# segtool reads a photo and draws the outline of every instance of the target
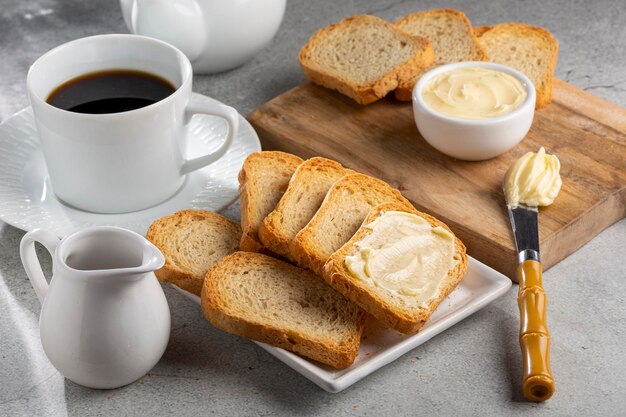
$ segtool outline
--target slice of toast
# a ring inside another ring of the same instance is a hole
[[[396,27],[410,34],[427,38],[430,42],[435,54],[434,66],[463,61],[485,61],[488,57],[473,31],[470,21],[463,12],[453,9],[434,9],[432,10],[415,12],[402,18],[395,22]],[[412,100],[412,90],[424,71],[415,74],[411,78],[401,83],[394,93],[397,99],[407,101]]]
[[[298,166],[304,161],[300,158],[292,154],[276,151],[255,152],[247,157],[239,174],[239,190],[241,210],[241,223],[243,231],[239,248],[244,251],[257,252],[264,250],[258,236],[258,230],[264,218],[273,210],[287,188],[290,178]]]
[[[318,277],[307,271],[262,254],[246,252],[236,252],[216,264],[207,274],[201,296],[201,305],[207,319],[214,325],[224,331],[282,348],[302,355],[337,368],[345,368],[351,365],[357,355],[366,315],[359,307],[347,300]]]
[[[389,23],[375,16],[363,15],[347,18],[338,23],[326,27],[314,34],[300,52],[298,58],[305,75],[315,83],[338,91],[352,98],[360,104],[366,104],[376,101],[385,96],[399,85],[431,65],[434,59],[434,54],[430,43],[424,38],[412,36],[396,28]]]
[[[487,52],[490,61],[510,66],[524,73],[534,84],[536,91],[536,109],[543,108],[551,102],[552,96],[552,80],[558,57],[558,42],[549,31],[540,27],[517,23],[505,23],[495,25],[482,33],[478,39],[481,44]]]
[[[311,270],[318,274],[322,273],[325,262],[332,254],[348,241],[357,230],[373,206],[387,202],[396,202],[410,209],[412,205],[402,196],[400,192],[382,181],[362,174],[352,174],[343,177],[332,186],[319,209],[304,229],[298,232],[292,243],[291,255],[298,265]]]
[[[318,210],[327,192],[335,182],[344,176],[355,172],[347,169],[337,162],[321,157],[315,157],[303,162],[296,170],[285,193],[276,207],[264,220],[259,230],[259,236],[263,245],[273,252],[291,260],[291,242],[299,231],[304,228]]]
[[[196,295],[200,295],[203,281],[207,271],[222,258],[238,250],[240,238],[242,233],[240,225],[225,217],[210,211],[198,210],[183,210],[154,221],[147,232],[147,239],[160,249],[164,256],[166,261],[164,266],[155,272],[158,279],[163,282],[168,282]]]
[[[451,232],[445,224],[433,217],[413,209],[407,209],[404,205],[394,204],[382,204],[371,210],[363,224],[349,242],[332,255],[325,265],[323,277],[331,286],[375,317],[384,325],[406,334],[418,332],[436,309],[439,304],[457,285],[465,274],[468,262],[465,247],[461,241],[455,237],[455,251],[454,258],[456,262],[453,268],[449,270],[448,275],[438,287],[439,291],[437,295],[427,301],[426,305],[413,305],[405,300],[410,296],[400,295],[356,277],[351,274],[346,265],[346,257],[355,254],[358,250],[355,245],[372,231],[367,227],[382,214],[389,211],[403,211],[417,215],[425,219],[434,227],[439,226]]]

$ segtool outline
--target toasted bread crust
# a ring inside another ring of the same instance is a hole
[[[434,62],[434,53],[431,45],[426,38],[411,36],[395,28],[390,23],[374,16],[360,15],[347,18],[335,24],[330,25],[321,29],[311,37],[301,50],[298,57],[303,72],[312,82],[340,92],[350,97],[359,103],[365,105],[376,101],[385,96],[396,88],[403,81],[411,78],[413,74],[420,73]],[[366,85],[360,85],[337,77],[329,73],[313,68],[310,62],[311,51],[321,43],[325,37],[331,35],[337,28],[354,23],[369,20],[387,27],[400,35],[405,37],[407,42],[414,42],[419,44],[418,49],[413,56],[370,84]]]
[[[227,273],[230,265],[237,262],[270,264],[277,269],[292,273],[304,274],[303,279],[307,278],[311,273],[273,258],[258,253],[236,252],[215,265],[207,274],[202,290],[201,305],[207,320],[217,327],[227,332],[282,348],[299,354],[340,369],[346,368],[352,364],[358,353],[361,335],[367,316],[365,312],[359,310],[355,324],[355,329],[348,339],[339,344],[328,341],[311,338],[305,333],[281,328],[272,324],[256,322],[251,317],[239,317],[235,314],[229,314],[227,306],[228,301],[222,298],[217,286],[220,275]],[[313,276],[308,279],[319,279]]]
[[[448,16],[463,22],[467,32],[467,36],[473,45],[473,55],[466,57],[465,61],[488,61],[488,56],[485,50],[478,40],[477,36],[473,30],[470,20],[463,12],[455,9],[432,9],[434,10],[419,11],[405,16],[397,20],[394,24],[397,27],[410,33],[404,26],[417,19],[432,18],[440,16]],[[400,83],[398,87],[394,92],[396,99],[403,101],[411,101],[413,89],[422,74],[435,66],[449,63],[447,62],[437,62],[438,58],[435,50],[435,62],[430,66],[421,71],[416,73],[410,78]],[[429,39],[432,45],[432,39]]]
[[[329,258],[324,267],[323,277],[332,287],[376,318],[385,325],[405,334],[411,334],[419,331],[434,312],[440,303],[458,284],[466,272],[468,262],[465,247],[461,241],[455,237],[456,255],[458,262],[454,268],[449,271],[446,284],[441,290],[437,298],[429,301],[427,308],[417,308],[410,311],[400,309],[391,304],[388,299],[373,291],[366,282],[352,276],[345,264],[345,258],[357,252],[355,244],[371,232],[365,227],[386,211],[403,211],[417,215],[425,219],[433,226],[440,226],[450,231],[447,225],[430,215],[396,204],[382,204],[371,210],[358,232],[340,249]]]
[[[411,203],[402,196],[400,192],[381,180],[362,174],[351,174],[343,177],[331,187],[318,211],[305,228],[300,231],[293,240],[291,246],[291,255],[299,266],[309,269],[318,274],[322,275],[324,265],[330,255],[323,253],[319,246],[319,238],[318,233],[321,225],[334,213],[338,210],[344,210],[353,209],[350,205],[358,203],[364,206],[372,207],[383,202],[396,202],[408,209],[412,208]],[[354,201],[344,195],[354,196]],[[357,222],[362,223],[362,219]]]
[[[546,71],[539,82],[535,83],[536,97],[536,109],[542,108],[551,103],[552,97],[553,74],[557,64],[559,47],[558,42],[549,31],[541,27],[534,26],[520,23],[502,23],[493,26],[479,29],[481,33],[478,39],[486,50],[490,50],[485,44],[490,40],[494,40],[503,35],[513,35],[519,39],[524,38],[533,38],[541,40],[544,46],[542,50],[549,51],[549,62]],[[500,63],[514,67],[513,63],[498,61],[496,56],[491,56],[491,61]]]
[[[200,295],[204,276],[196,276],[192,271],[184,269],[174,263],[173,260],[174,254],[171,252],[177,248],[170,248],[165,240],[169,233],[169,229],[182,222],[188,221],[192,218],[196,218],[205,219],[214,223],[227,232],[238,238],[241,234],[241,229],[240,225],[223,216],[213,212],[202,210],[182,210],[165,217],[159,219],[153,222],[147,232],[146,238],[161,250],[165,258],[165,265],[154,273],[160,281],[170,283],[196,295]],[[233,252],[238,248],[232,247]]]
[[[479,26],[475,26],[473,29],[474,33],[477,38],[481,36],[489,30],[493,28],[493,26],[486,25],[483,25]]]
[[[275,207],[286,188],[290,178],[293,173],[303,160],[296,156],[288,153],[276,151],[264,151],[251,154],[246,159],[238,176],[241,214],[242,237],[240,243],[240,250],[254,252],[267,252],[261,243],[258,234],[258,229],[266,215]],[[270,185],[277,190],[258,190],[259,185],[254,183],[254,179],[265,173],[268,169],[283,174],[283,178]],[[278,190],[273,199],[269,202],[270,209],[263,213],[260,207],[262,198],[271,198],[271,193]]]
[[[289,220],[290,213],[308,203],[317,210],[322,201],[312,201],[302,202],[307,196],[306,194],[310,187],[315,187],[312,183],[316,180],[322,183],[317,186],[323,186],[325,194],[335,181],[345,175],[355,173],[354,171],[345,168],[335,161],[320,157],[315,157],[305,161],[296,169],[284,194],[277,206],[264,220],[259,230],[259,238],[263,245],[273,252],[287,259],[292,260],[291,253],[291,242],[295,236],[288,231],[283,224],[294,220]],[[326,185],[329,181],[333,181],[330,185]],[[299,228],[301,230],[306,224]]]

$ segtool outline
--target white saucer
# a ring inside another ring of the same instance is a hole
[[[412,335],[403,335],[393,330],[385,328],[373,319],[369,321],[362,338],[358,356],[348,369],[338,370],[279,348],[259,342],[255,342],[269,353],[326,391],[333,393],[341,391],[420,345],[474,313],[505,293],[511,288],[512,283],[510,279],[473,258],[468,256],[468,269],[460,284],[442,302],[420,332]],[[174,286],[183,295],[199,304],[201,298]]]
[[[48,176],[31,108],[25,108],[12,116],[0,125],[0,219],[25,231],[41,228],[49,230],[61,237],[83,227],[98,225],[113,225],[123,227],[144,235],[152,221],[181,209],[191,208],[220,211],[238,198],[238,183],[237,176],[246,157],[251,153],[261,150],[259,139],[251,125],[241,115],[239,133],[225,156],[212,164],[188,175],[184,184],[176,194],[161,204],[142,211],[122,214],[100,214],[82,211],[61,203],[54,194]],[[224,137],[227,129],[225,122],[216,116],[193,116],[188,131],[188,157],[198,156],[212,151],[220,145],[220,141],[213,141],[214,137]],[[208,97],[194,93],[191,101],[218,102]]]

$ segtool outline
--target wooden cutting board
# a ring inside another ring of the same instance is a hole
[[[540,209],[539,228],[542,262],[545,269],[571,254],[601,231],[626,215],[626,110],[593,96],[578,88],[559,80],[555,80],[552,104],[536,113],[532,127],[526,138],[514,149],[496,158],[481,162],[466,162],[453,159],[437,151],[425,142],[415,126],[410,103],[402,103],[390,98],[367,106],[362,106],[336,92],[308,83],[297,87],[269,101],[251,113],[248,118],[258,133],[264,150],[282,150],[306,158],[319,155],[339,161],[345,166],[382,179],[398,189],[420,210],[432,214],[447,223],[466,245],[470,255],[510,277],[515,278],[516,260],[515,246],[501,187],[504,172],[519,157],[529,151],[537,151],[541,145],[561,159],[562,189],[554,205]]]

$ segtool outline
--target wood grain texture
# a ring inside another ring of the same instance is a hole
[[[431,214],[445,222],[466,245],[471,256],[516,280],[516,252],[501,186],[505,171],[515,160],[528,151],[537,151],[541,145],[561,159],[562,189],[554,204],[540,210],[539,225],[542,265],[547,269],[578,249],[601,231],[626,215],[626,110],[598,98],[561,80],[555,80],[552,105],[536,112],[532,128],[525,139],[514,149],[496,158],[481,162],[465,162],[448,157],[428,145],[420,135],[414,123],[411,105],[388,98],[367,106],[362,106],[336,92],[308,83],[297,87],[264,104],[249,115],[248,119],[259,134],[264,149],[290,152],[304,158],[322,156],[336,160],[348,168],[380,178],[397,188],[421,211]]]

